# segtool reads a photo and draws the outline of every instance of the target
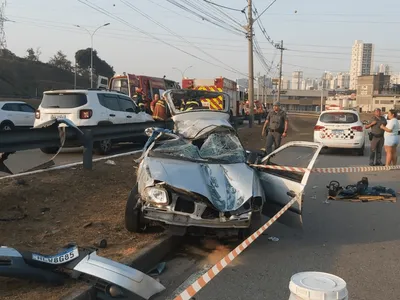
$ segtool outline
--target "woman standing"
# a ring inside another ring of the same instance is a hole
[[[388,113],[388,120],[386,126],[381,125],[381,129],[385,130],[384,135],[384,146],[386,153],[386,166],[395,165],[397,164],[397,146],[399,143],[399,122],[397,119],[397,115],[396,111],[392,109]]]

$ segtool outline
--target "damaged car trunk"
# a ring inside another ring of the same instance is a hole
[[[125,219],[127,230],[134,232],[142,231],[150,221],[165,223],[176,234],[246,234],[261,227],[261,212],[269,217],[295,197],[299,197],[297,204],[292,210],[297,221],[290,223],[300,225],[302,194],[309,175],[307,172],[300,174],[279,173],[250,166],[249,154],[243,147],[235,130],[229,122],[229,95],[205,91],[187,90],[169,90],[165,94],[175,125],[174,131],[154,128],[147,130],[149,140],[140,159],[137,182],[132,190],[127,203]],[[307,167],[311,168],[320,150],[319,144],[298,142],[292,142],[278,149],[267,157],[259,157],[260,164],[278,164],[277,158],[287,155],[287,150],[291,147],[301,147],[309,160]],[[210,109],[211,106],[201,105],[208,101],[220,101],[223,105],[223,109],[217,110]],[[198,106],[189,110],[181,110],[184,101],[198,102]]]

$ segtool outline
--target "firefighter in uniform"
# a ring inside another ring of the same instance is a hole
[[[145,104],[143,98],[142,89],[138,88],[135,88],[135,93],[133,97],[134,100],[140,109],[140,111],[144,112],[145,110]]]
[[[156,99],[152,101],[152,105],[154,102],[153,115],[153,119],[159,121],[165,121],[167,120],[169,116],[169,112],[168,108],[167,103],[164,97],[161,99]]]
[[[191,99],[187,101],[184,101],[183,104],[183,111],[190,111],[190,110],[202,108],[202,105],[200,100],[196,99]]]

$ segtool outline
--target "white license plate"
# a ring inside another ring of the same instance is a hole
[[[344,131],[342,130],[332,130],[332,133],[336,135],[343,135],[344,133]]]
[[[66,117],[66,115],[51,115],[51,119],[53,120],[54,119],[60,118],[65,119]]]
[[[32,259],[38,261],[50,264],[62,264],[70,261],[77,258],[79,255],[79,251],[77,247],[73,247],[68,249],[63,252],[53,256],[36,254],[32,254]]]

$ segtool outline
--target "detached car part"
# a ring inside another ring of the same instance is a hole
[[[70,245],[55,255],[45,255],[37,253],[25,251],[19,251],[15,249],[4,246],[0,247],[0,277],[7,277],[39,281],[45,283],[58,285],[63,283],[67,275],[75,279],[84,281],[92,285],[98,290],[112,297],[127,298],[133,294],[137,295],[145,299],[147,299],[165,289],[159,282],[147,275],[137,270],[125,265],[97,255],[96,249],[88,248],[79,248],[75,245]]]

